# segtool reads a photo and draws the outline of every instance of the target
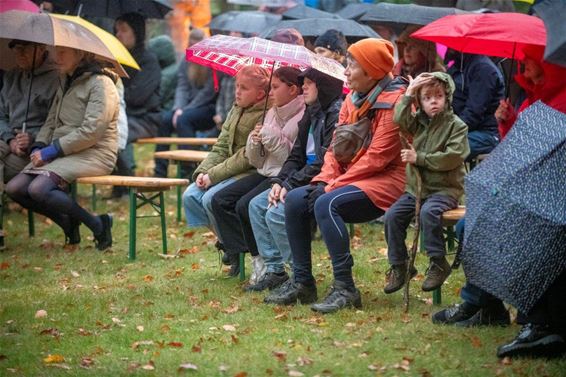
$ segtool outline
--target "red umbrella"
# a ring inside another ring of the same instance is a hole
[[[37,13],[39,12],[39,8],[36,4],[29,0],[0,0],[0,13],[12,10],[18,10]]]
[[[412,37],[443,44],[451,48],[463,52],[523,60],[524,56],[523,50],[528,46],[539,46],[543,51],[546,44],[546,31],[542,20],[536,17],[517,13],[491,13],[489,14],[470,14],[446,16],[425,26],[411,35]]]

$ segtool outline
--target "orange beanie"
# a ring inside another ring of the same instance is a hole
[[[394,52],[394,48],[391,42],[383,39],[371,38],[367,38],[354,43],[349,47],[348,51],[352,56],[361,66],[366,73],[371,77],[378,80],[382,78],[391,71],[394,65],[394,60],[393,56]]]

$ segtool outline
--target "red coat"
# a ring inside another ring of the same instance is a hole
[[[332,149],[327,150],[321,172],[313,178],[312,183],[321,182],[327,183],[325,188],[326,192],[348,185],[352,185],[362,190],[368,196],[375,206],[385,211],[403,194],[405,187],[405,165],[400,158],[401,144],[398,125],[393,122],[393,114],[395,105],[405,90],[404,86],[390,84],[378,97],[376,103],[390,103],[391,108],[378,110],[373,121],[372,140],[368,150],[355,162],[345,167],[340,165],[335,158]],[[352,112],[355,108],[350,93],[342,104],[337,127],[346,126]]]

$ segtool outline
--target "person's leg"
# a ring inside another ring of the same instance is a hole
[[[270,180],[265,176],[262,181],[256,181],[254,187],[239,199],[236,204],[236,210],[246,245],[252,256],[259,256],[258,247],[256,242],[251,224],[249,212],[249,206],[252,199],[270,187]]]
[[[395,266],[405,264],[408,258],[406,243],[407,229],[415,213],[415,199],[411,194],[405,193],[386,211],[384,218],[384,229],[385,237],[388,249],[388,256],[389,264]]]
[[[284,264],[287,263],[292,267],[293,262],[291,250],[285,224],[285,204],[280,202],[276,206],[270,207],[266,214],[266,222],[276,247],[277,253],[281,261],[280,267],[281,271],[284,271]],[[277,270],[277,267],[273,269]]]
[[[236,178],[231,177],[214,185],[207,190],[202,197],[202,206],[207,216],[209,225],[214,233],[216,234],[220,242],[224,242],[223,241],[219,234],[217,222],[214,216],[212,209],[212,199],[216,193],[236,181]]]
[[[158,137],[170,137],[174,131],[173,125],[172,123],[173,111],[162,111],[161,122],[160,126],[158,129]],[[169,161],[166,159],[155,159],[155,166],[154,175],[157,177],[162,177],[166,178],[169,164]],[[156,152],[164,151],[168,151],[170,148],[170,146],[166,144],[158,144],[154,147]]]
[[[466,161],[469,161],[481,154],[488,154],[498,145],[499,141],[498,137],[494,136],[491,132],[479,131],[472,131],[468,133],[468,138],[470,150],[470,154]]]
[[[209,220],[206,212],[202,204],[202,198],[207,191],[197,187],[196,183],[191,183],[183,194],[183,205],[185,213],[185,218],[189,227],[195,227],[210,226]]]
[[[159,112],[155,112],[153,113],[147,113],[139,116],[135,115],[128,115],[128,143],[134,142],[141,138],[155,137],[158,133],[159,125],[161,116]]]

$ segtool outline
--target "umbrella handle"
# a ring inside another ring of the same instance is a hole
[[[263,126],[265,119],[267,109],[269,100],[269,95],[271,88],[271,86],[273,75],[275,63],[275,61],[274,60],[272,64],[271,71],[268,86],[268,91],[267,91],[265,100],[261,123],[262,125]]]
[[[505,88],[505,98],[509,98],[510,90],[510,85],[512,76],[513,78],[513,73],[515,62],[515,57],[516,43],[514,43],[513,46],[513,51],[510,71],[507,80]]]

